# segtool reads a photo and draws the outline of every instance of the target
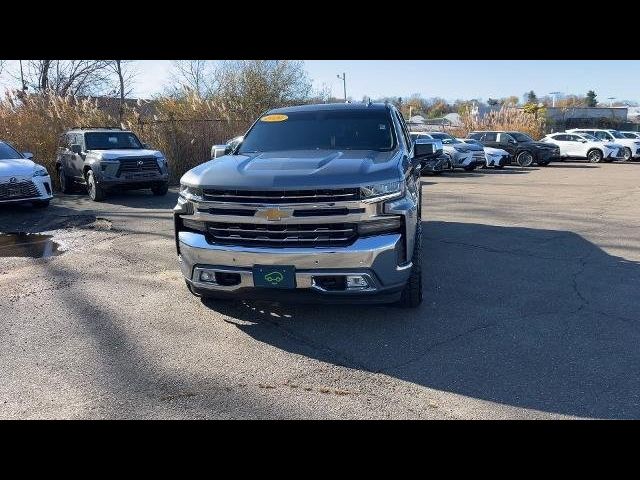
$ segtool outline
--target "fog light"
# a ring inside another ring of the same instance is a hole
[[[346,275],[346,281],[347,289],[365,289],[369,287],[369,283],[365,277],[360,275]]]
[[[215,282],[215,272],[201,271],[200,273],[200,277],[199,277],[201,281],[210,282]]]

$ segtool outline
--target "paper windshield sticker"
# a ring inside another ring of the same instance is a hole
[[[272,115],[267,115],[261,118],[260,120],[264,122],[279,122],[284,121],[288,119],[288,116],[283,114],[270,114]]]

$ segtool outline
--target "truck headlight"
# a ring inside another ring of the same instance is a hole
[[[361,200],[378,201],[384,199],[389,199],[401,196],[404,192],[404,181],[395,181],[362,187],[360,189]]]
[[[168,168],[168,163],[165,157],[156,157],[156,162],[157,160],[158,165],[162,170],[163,166],[164,168]]]
[[[358,224],[358,234],[364,236],[376,233],[389,232],[393,232],[398,231],[402,226],[400,217],[394,216],[389,217],[384,217],[379,219],[362,222]]]
[[[48,172],[45,167],[41,166],[37,165],[39,166],[36,166],[33,173],[33,177],[42,177],[50,175],[48,173]]]
[[[185,184],[181,184],[179,194],[184,198],[188,200],[195,201],[202,201],[203,197],[202,188],[198,187],[190,186]]]

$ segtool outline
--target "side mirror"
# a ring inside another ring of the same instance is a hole
[[[235,146],[233,145],[226,145],[224,151],[224,155],[228,155],[229,154],[234,150]]]
[[[70,146],[70,150],[75,154],[80,154],[82,150],[81,147],[81,145],[77,144],[71,144]]]
[[[435,156],[441,154],[443,149],[441,140],[425,139],[417,139],[414,144],[414,158],[422,158],[426,157]]]
[[[211,151],[211,159],[215,159],[226,154],[227,145],[213,145]]]
[[[29,152],[23,152],[22,154],[26,159],[31,160],[33,159],[34,155],[33,153]]]

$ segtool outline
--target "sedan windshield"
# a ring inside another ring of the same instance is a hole
[[[533,142],[533,139],[527,135],[522,133],[516,132],[509,132],[509,136],[510,134],[516,141],[521,142]]]
[[[20,159],[24,158],[22,155],[7,144],[3,142],[0,142],[0,160]]]
[[[617,131],[610,131],[612,132],[607,132],[610,133],[614,137],[620,139],[625,139],[626,137],[619,132]]]
[[[143,149],[142,145],[136,135],[130,132],[87,132],[85,134],[86,150],[128,149]]]
[[[292,112],[284,114],[267,114],[257,121],[245,137],[237,153],[242,154],[250,153],[295,150],[360,150],[391,151],[396,147],[396,141],[393,126],[387,111],[356,110],[339,111],[331,110],[319,110],[304,112]]]

